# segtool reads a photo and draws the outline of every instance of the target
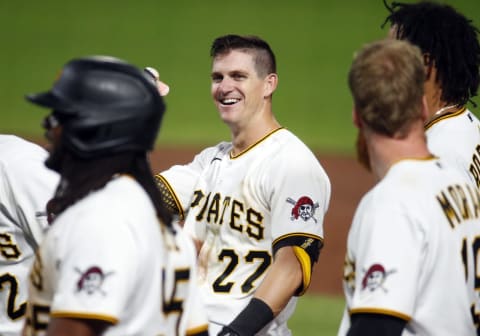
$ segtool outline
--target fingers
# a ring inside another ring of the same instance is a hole
[[[160,80],[159,77],[159,73],[155,68],[151,67],[146,67],[145,66],[144,71],[148,74],[155,80],[157,87],[158,90],[161,96],[165,96],[169,94],[170,89],[168,85]]]
[[[156,80],[159,80],[159,74],[157,70],[155,68],[151,67],[146,67],[145,66],[144,71],[147,73],[151,76]]]

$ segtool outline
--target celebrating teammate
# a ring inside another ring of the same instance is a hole
[[[338,335],[473,335],[477,333],[480,304],[477,288],[479,269],[476,261],[480,246],[480,193],[472,182],[447,162],[432,156],[427,146],[423,126],[427,116],[427,106],[423,93],[425,74],[423,60],[420,49],[405,41],[387,39],[367,45],[355,57],[349,73],[349,84],[354,103],[353,120],[358,128],[367,152],[369,165],[378,182],[362,199],[356,211],[348,236],[344,275],[344,286],[346,298],[346,309]]]
[[[47,227],[46,204],[53,195],[59,178],[56,173],[46,168],[44,164],[47,153],[44,149],[37,145],[15,136],[14,135],[0,135],[0,263],[1,267],[0,276],[0,335],[7,336],[19,335],[24,323],[28,285],[29,270],[34,258],[34,252],[42,238],[44,231]]]
[[[171,209],[183,218],[187,212],[184,229],[201,245],[199,256],[201,288],[210,322],[209,332],[213,335],[290,335],[286,320],[293,314],[297,297],[305,292],[310,283],[312,268],[317,261],[323,242],[323,220],[330,200],[330,182],[325,172],[315,156],[297,137],[278,123],[272,112],[272,95],[277,87],[278,79],[274,54],[268,44],[260,38],[251,36],[225,35],[214,40],[211,50],[213,60],[211,76],[211,93],[221,119],[230,128],[232,140],[206,149],[197,155],[191,163],[184,166],[175,166],[157,175],[159,185]]]
[[[447,5],[428,2],[410,4],[394,3],[389,9],[390,13],[384,23],[391,22],[390,37],[407,40],[420,48],[423,54],[424,64],[426,71],[425,93],[427,100],[429,114],[425,125],[429,148],[431,152],[450,162],[471,179],[480,187],[480,123],[476,116],[466,108],[466,104],[472,97],[477,95],[480,79],[479,71],[480,63],[480,45],[478,39],[478,30],[471,21],[451,7]]]
[[[110,57],[84,57],[68,62],[51,91],[27,96],[34,103],[53,110],[44,123],[48,139],[54,144],[46,165],[61,174],[61,179],[53,199],[49,204],[54,220],[38,251],[31,273],[26,335],[207,335],[207,320],[196,291],[196,255],[193,241],[171,222],[171,217],[165,209],[147,160],[147,152],[153,148],[164,111],[163,101],[154,82],[146,73],[123,61]]]

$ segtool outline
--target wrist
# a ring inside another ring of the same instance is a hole
[[[272,309],[263,300],[253,297],[248,304],[237,316],[229,325],[230,328],[242,336],[247,336],[254,335],[264,327],[268,323],[273,320],[274,316]]]

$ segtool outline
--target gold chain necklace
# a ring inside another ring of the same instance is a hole
[[[445,107],[444,107],[435,112],[434,115],[439,115],[448,110],[452,108],[456,107],[456,105],[450,105]]]

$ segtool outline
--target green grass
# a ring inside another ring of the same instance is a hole
[[[344,306],[344,299],[339,297],[319,296],[310,294],[300,298],[297,305],[297,308],[293,316],[289,322],[289,326],[292,331],[293,335],[304,336],[325,336],[336,335],[339,327],[343,312]]]
[[[101,0],[48,0],[40,1],[18,0],[0,0],[0,25],[2,48],[0,55],[0,99],[2,106],[0,117],[0,132],[17,134],[30,137],[43,136],[39,124],[45,112],[25,102],[24,93],[41,91],[49,88],[64,63],[74,57],[95,54],[110,54],[130,61],[140,66],[151,65],[160,69],[161,77],[171,85],[171,93],[167,98],[168,110],[158,141],[165,144],[200,145],[212,144],[230,137],[227,128],[220,122],[210,97],[210,68],[209,47],[214,38],[225,33],[255,34],[264,37],[276,52],[280,80],[278,89],[274,96],[274,111],[282,124],[296,133],[309,145],[317,149],[351,153],[356,132],[351,123],[351,101],[345,80],[354,52],[365,43],[385,36],[387,29],[379,28],[387,13],[381,0],[248,0],[236,1],[214,0],[197,1],[193,0]],[[450,0],[449,2],[470,16],[480,26],[480,0]]]

